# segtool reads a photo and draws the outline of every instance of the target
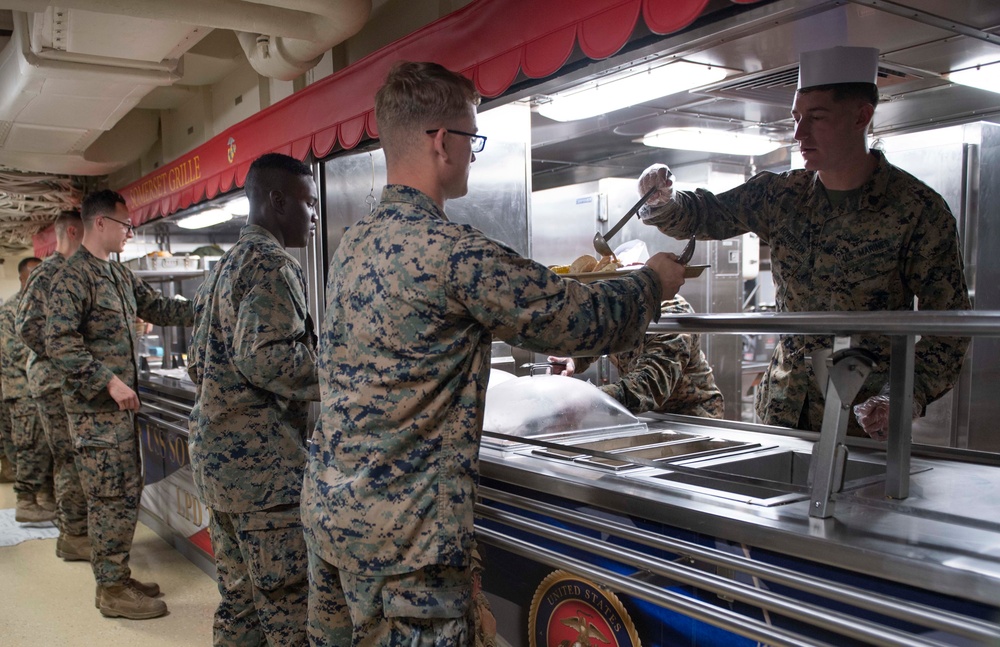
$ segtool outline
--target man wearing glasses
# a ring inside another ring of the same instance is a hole
[[[653,256],[646,267],[620,279],[588,285],[565,279],[469,226],[448,222],[444,202],[467,194],[470,166],[486,143],[475,127],[479,96],[470,80],[433,63],[399,63],[393,68],[375,100],[375,113],[386,159],[388,181],[378,208],[347,231],[331,262],[319,356],[322,416],[312,438],[302,497],[302,519],[309,551],[309,637],[312,645],[472,645],[478,623],[489,637],[489,618],[474,601],[473,513],[478,477],[478,453],[493,336],[529,350],[587,354],[614,352],[636,346],[663,299],[672,297],[683,282],[683,267],[666,254]]]
[[[96,605],[104,616],[143,619],[160,616],[168,611],[155,583],[144,584],[131,578],[129,554],[136,523],[142,480],[135,415],[141,405],[137,394],[136,337],[134,323],[137,317],[159,325],[191,325],[194,316],[191,302],[166,298],[120,264],[110,260],[111,253],[121,253],[134,232],[123,196],[105,189],[87,196],[81,205],[84,234],[81,246],[53,278],[46,325],[46,350],[53,363],[63,376],[63,398],[76,448],[80,478],[87,499],[92,568],[97,582]]]

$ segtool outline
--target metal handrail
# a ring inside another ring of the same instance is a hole
[[[699,314],[668,315],[659,322],[650,324],[647,333],[762,333],[848,336],[873,332],[882,335],[918,335],[967,337],[984,336],[1000,336],[1000,311],[887,311],[879,312],[834,311],[830,312]]]
[[[568,529],[554,526],[543,522],[485,506],[479,506],[477,511],[481,517],[495,521],[522,532],[528,532],[549,541],[556,541],[568,547],[586,552],[700,589],[731,598],[846,637],[881,645],[943,647],[944,643],[928,639],[806,602],[744,584],[690,567],[649,556],[628,548],[594,541],[593,537],[586,536]]]
[[[648,584],[529,543],[489,528],[477,528],[477,538],[512,553],[526,557],[547,565],[581,575],[597,583],[706,623],[774,647],[832,647],[827,643],[819,643],[814,640],[711,605],[705,602]]]
[[[563,522],[577,525],[651,548],[688,557],[695,557],[701,561],[728,568],[835,602],[849,605],[907,622],[981,641],[1000,640],[1000,625],[914,602],[906,601],[887,595],[793,571],[782,567],[764,563],[679,539],[668,537],[606,519],[567,509],[489,487],[480,487],[479,493],[482,498],[529,513],[541,515]],[[476,511],[483,516],[482,510],[488,506],[479,506]]]

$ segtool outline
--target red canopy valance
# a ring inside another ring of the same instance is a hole
[[[338,145],[348,150],[367,137],[378,137],[373,112],[374,94],[391,65],[397,60],[433,60],[470,77],[484,97],[496,97],[508,89],[520,72],[531,78],[549,77],[564,65],[576,45],[591,59],[606,58],[619,50],[632,34],[640,15],[654,33],[667,34],[685,27],[699,16],[709,0],[477,0],[372,54],[224,131],[190,153],[120,190],[127,200],[136,225],[183,209],[243,184],[250,162],[266,152],[281,152],[304,160],[310,152],[322,158]],[[732,0],[748,4],[758,0]]]

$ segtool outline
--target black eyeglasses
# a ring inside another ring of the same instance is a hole
[[[119,224],[126,227],[129,233],[134,232],[135,226],[130,222],[126,222],[104,215],[103,218],[110,220]]]
[[[445,132],[450,133],[457,134],[469,137],[471,141],[471,151],[474,153],[479,153],[484,150],[487,138],[486,136],[445,128],[436,128],[424,131],[428,134],[434,134],[441,130],[445,130]]]

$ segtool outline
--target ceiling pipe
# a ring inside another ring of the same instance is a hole
[[[61,56],[54,55],[52,50],[47,50],[37,53],[31,43],[31,34],[27,14],[15,11],[13,15],[14,30],[8,47],[13,46],[19,48],[25,65],[31,70],[20,70],[16,73],[21,76],[43,73],[46,77],[71,78],[75,79],[86,78],[104,80],[110,77],[117,82],[130,82],[138,84],[154,86],[164,86],[173,84],[181,78],[182,74],[179,68],[179,60],[175,60],[169,65],[160,66],[139,61],[61,52]]]
[[[0,0],[0,8],[41,14],[51,6],[153,20],[168,21],[268,36],[271,43],[278,42],[277,46],[268,46],[268,57],[287,57],[289,61],[311,61],[328,49],[358,32],[368,19],[373,4],[370,0],[185,0],[45,0]]]
[[[371,10],[371,0],[342,0],[338,2],[322,3],[301,0],[291,3],[306,7],[313,11],[321,9],[327,10],[317,18],[328,24],[328,28],[322,30],[322,37],[317,39],[302,39],[244,31],[237,31],[238,39],[252,67],[261,75],[287,81],[295,78],[317,65],[325,52],[357,33],[367,21]]]

